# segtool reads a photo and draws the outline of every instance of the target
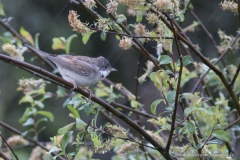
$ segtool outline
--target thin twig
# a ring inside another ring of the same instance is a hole
[[[19,160],[17,156],[10,145],[9,145],[5,139],[0,132],[0,136],[1,138],[7,146],[9,148],[16,159]]]
[[[214,125],[213,127],[210,134],[206,140],[203,144],[201,148],[202,149],[210,139],[214,130]]]
[[[7,124],[2,121],[0,121],[0,125],[15,133],[19,135],[23,135],[21,134],[23,133],[18,130]],[[37,146],[38,146],[43,149],[47,151],[49,151],[46,147],[37,141],[34,140],[28,137],[23,137],[25,138],[29,141],[36,145]],[[62,156],[58,156],[59,159],[64,160],[65,160]],[[52,152],[51,154],[54,156],[56,156],[56,154]]]
[[[127,110],[135,113],[139,115],[143,116],[147,118],[152,118],[157,119],[158,117],[151,114],[149,114],[145,112],[134,109],[130,107],[128,107],[124,105],[120,104],[116,102],[112,102],[111,104],[116,107],[119,107],[125,109],[123,110]]]
[[[192,93],[196,91],[197,88],[201,81],[202,80],[204,79],[207,74],[208,74],[211,69],[208,69],[205,73],[201,75],[202,76],[198,78],[200,79],[195,83],[195,85],[192,90]],[[219,58],[212,64],[215,65],[224,57],[224,56],[228,51],[229,50],[225,50],[225,52],[223,52]],[[231,46],[233,46],[237,41],[240,36],[240,33],[237,33],[235,40],[232,42]]]
[[[133,41],[137,46],[138,47],[140,48],[142,52],[140,53],[143,53],[148,59],[154,63],[155,67],[159,70],[161,69],[159,65],[158,64],[158,63],[151,55],[143,46],[136,38],[131,39],[133,40]],[[130,35],[131,35],[131,33],[124,25],[120,24],[118,24],[122,29],[125,32]],[[101,8],[106,12],[107,9],[97,0],[94,0],[100,7]],[[112,19],[116,21],[117,19],[112,15],[114,14],[109,13],[109,15]],[[78,0],[80,1],[81,4],[82,2],[82,0]]]
[[[136,36],[131,34],[127,34],[121,33],[110,31],[104,31],[100,29],[94,28],[90,26],[87,26],[88,28],[94,31],[99,32],[104,32],[108,34],[112,34],[116,35],[129,37],[136,38],[144,38],[148,39],[146,38],[155,39],[173,39],[173,37],[168,37],[154,36]]]
[[[137,143],[142,146],[144,146],[155,150],[157,149],[151,146],[146,145],[131,138],[117,137],[114,136],[100,129],[90,125],[90,127],[94,128],[92,129],[96,129],[96,130],[101,132],[105,134],[114,138],[119,139],[130,141]]]
[[[230,85],[232,88],[234,84],[240,71],[240,62],[239,64],[237,70],[230,84]]]
[[[174,110],[172,114],[172,119],[171,128],[169,136],[166,147],[166,152],[169,153],[170,148],[172,140],[173,133],[175,128],[174,126],[175,126],[176,117],[177,113],[177,109],[178,103],[179,95],[181,80],[182,75],[183,63],[182,55],[180,51],[179,43],[177,38],[176,31],[173,25],[172,18],[170,17],[169,21],[170,21],[174,36],[174,40],[176,44],[177,48],[178,55],[180,59],[180,68],[178,78],[176,93],[175,97]]]

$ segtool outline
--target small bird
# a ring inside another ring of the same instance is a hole
[[[93,58],[86,56],[80,56],[64,55],[60,55],[50,54],[37,49],[27,44],[24,45],[28,47],[28,48],[44,56],[54,63],[57,67],[63,79],[73,84],[73,86],[72,90],[76,89],[78,86],[83,87],[90,86],[96,83],[101,80],[105,79],[111,71],[117,71],[116,69],[112,68],[108,60],[101,56],[97,58]]]

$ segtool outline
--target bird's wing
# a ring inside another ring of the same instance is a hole
[[[91,62],[90,58],[85,59],[81,56],[76,56],[64,55],[60,55],[56,57],[47,57],[51,60],[56,62],[56,60],[58,64],[61,63],[62,67],[66,68],[66,67],[73,72],[77,73],[84,76],[88,76],[93,73],[96,72],[96,68],[91,64]]]

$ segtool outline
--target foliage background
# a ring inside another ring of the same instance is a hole
[[[13,17],[11,24],[15,30],[19,31],[20,27],[23,27],[32,34],[40,33],[39,43],[41,50],[51,53],[64,54],[63,50],[55,51],[51,49],[52,41],[52,37],[68,37],[74,33],[69,25],[67,16],[70,9],[76,10],[80,16],[81,21],[93,22],[93,18],[81,8],[75,5],[70,3],[66,0],[49,0],[45,1],[39,0],[2,0],[5,12],[8,17]],[[106,41],[100,40],[100,33],[94,33],[86,45],[81,42],[81,35],[74,39],[71,45],[71,54],[93,56],[91,57],[103,56],[107,58],[113,67],[118,69],[118,72],[109,74],[108,78],[116,83],[121,83],[132,92],[134,93],[136,80],[135,79],[138,59],[140,55],[133,49],[125,51],[118,47],[119,41],[115,39],[115,35],[108,35]],[[25,109],[24,104],[18,105],[18,102],[22,96],[22,92],[15,91],[18,86],[19,78],[28,78],[33,77],[33,75],[15,67],[0,61],[0,119],[10,125],[15,126],[20,130],[25,129],[17,123]],[[219,6],[220,1],[198,0],[192,0],[194,11],[198,16],[217,42],[220,42],[217,32],[220,29],[224,31],[229,35],[234,35],[238,27],[238,18],[228,11],[222,11]],[[54,126],[50,121],[47,125],[48,129],[44,131],[44,134],[40,134],[40,140],[45,141],[49,141],[48,137],[55,135],[57,130],[69,122],[69,118],[66,111],[68,109],[61,107],[65,100],[63,97],[59,99],[49,99],[45,101],[46,110],[51,111],[55,116]],[[199,44],[201,51],[205,56],[212,58],[218,56],[210,40],[199,26],[197,32],[187,34],[194,44]],[[152,83],[147,82],[140,86],[139,92],[139,96],[142,97],[141,102],[149,112],[149,105],[161,95]],[[151,54],[156,55],[155,42],[149,42],[146,48]],[[184,27],[192,23],[193,18],[188,11],[185,18],[187,20],[181,25]],[[240,61],[240,57],[234,59],[230,56],[226,56],[226,61],[235,64]],[[48,84],[46,91],[56,92],[57,86],[53,84]],[[186,91],[191,91],[193,81],[184,87]],[[25,53],[25,60],[31,62],[32,55]],[[118,11],[126,12],[126,8],[120,4]],[[81,118],[87,123],[89,117],[81,114]],[[12,134],[1,128],[2,133],[10,136]],[[105,119],[100,118],[98,122],[100,125],[106,122]],[[6,30],[0,25],[0,34],[2,35]],[[146,59],[143,58],[140,65],[144,68]],[[123,99],[119,99],[121,103],[128,105],[128,102]],[[36,64],[37,60],[31,63],[45,68],[43,64]],[[135,17],[127,21],[130,23],[135,23]],[[142,123],[148,129],[150,129],[143,118]],[[108,2],[100,0],[104,5]],[[103,13],[97,7],[96,11]],[[140,75],[144,72],[141,69]],[[157,110],[161,110],[160,106]],[[109,155],[105,154],[103,157]]]

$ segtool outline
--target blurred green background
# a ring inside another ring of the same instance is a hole
[[[4,7],[5,14],[9,17],[13,17],[10,23],[15,30],[19,32],[20,27],[23,27],[33,35],[40,32],[39,45],[41,50],[51,53],[58,54],[64,54],[64,50],[59,50],[55,51],[51,49],[53,37],[63,37],[67,38],[75,33],[70,26],[67,18],[69,10],[76,10],[79,15],[82,22],[87,22],[92,23],[97,22],[84,9],[66,0],[0,0]],[[102,56],[106,57],[114,68],[118,69],[118,72],[111,73],[108,78],[115,83],[121,83],[129,90],[133,93],[135,92],[137,62],[139,61],[140,54],[132,48],[126,51],[118,47],[119,42],[114,35],[107,35],[106,41],[100,40],[100,33],[94,33],[86,45],[82,44],[81,35],[72,40],[70,54],[75,55],[84,55],[93,57]],[[18,103],[24,93],[16,90],[18,86],[18,80],[21,78],[27,78],[34,77],[33,75],[16,67],[0,61],[0,120],[22,131],[27,130],[19,124],[18,120],[22,115],[27,105],[23,104],[19,105]],[[236,32],[239,25],[237,16],[230,12],[221,10],[219,4],[222,1],[197,0],[193,0],[194,11],[205,26],[213,36],[218,44],[220,41],[217,32],[220,28],[228,34],[236,35]],[[45,101],[45,109],[52,112],[55,116],[54,122],[48,122],[47,125],[48,128],[39,135],[40,141],[49,141],[49,137],[56,135],[57,129],[62,127],[72,121],[68,115],[68,109],[61,107],[65,100],[64,98],[56,99],[52,98]],[[194,44],[198,44],[201,48],[201,52],[208,58],[218,57],[215,49],[210,40],[199,26],[196,32],[187,34]],[[139,89],[140,103],[144,104],[145,108],[148,112],[151,102],[159,98],[160,94],[149,80],[141,85]],[[25,61],[34,64],[50,71],[50,69],[44,66],[38,58],[31,62],[33,55],[29,53],[24,53]],[[148,42],[145,47],[152,55],[156,56],[156,42]],[[194,19],[190,13],[188,12],[182,25],[183,28],[191,24]],[[56,84],[48,84],[45,90],[55,93],[57,89]],[[230,56],[226,56],[226,61],[235,64],[239,62],[239,58],[234,59]],[[118,13],[126,14],[126,7],[120,4],[118,8]],[[146,58],[142,57],[140,75],[144,72]],[[100,8],[96,8],[96,12],[105,17],[109,17]],[[1,127],[1,131],[6,137],[13,134]],[[129,104],[126,99],[120,97],[119,102],[129,106]],[[128,24],[135,24],[135,17],[129,17]],[[90,118],[82,113],[81,117],[86,123]],[[142,118],[142,125],[145,125],[147,129],[152,129],[147,126],[146,119]],[[192,84],[188,84],[184,89],[191,92]],[[104,119],[99,117],[99,126],[106,122]],[[0,34],[6,33],[6,29],[0,26]],[[109,1],[100,0],[103,4],[107,4]],[[147,25],[147,28],[151,29],[151,25]],[[143,23],[145,23],[147,19],[144,18]],[[125,123],[123,126],[128,127]],[[135,115],[131,116],[135,119]],[[178,55],[174,53],[174,56]],[[161,110],[160,106],[158,109]]]

